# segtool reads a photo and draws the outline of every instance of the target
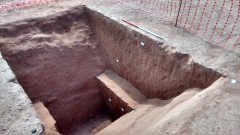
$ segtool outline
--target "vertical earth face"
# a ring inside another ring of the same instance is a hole
[[[79,135],[82,131],[73,128],[89,120],[89,122],[84,124],[85,128],[91,127],[98,120],[90,119],[96,115],[102,118],[104,117],[97,115],[104,106],[100,91],[102,92],[97,82],[96,77],[104,71],[109,68],[113,70],[122,77],[132,84],[148,98],[158,98],[156,105],[164,106],[168,109],[158,109],[155,114],[145,120],[147,121],[158,114],[159,118],[154,120],[152,126],[160,117],[158,112],[170,112],[167,107],[171,105],[170,101],[163,101],[159,99],[171,99],[175,97],[180,100],[179,103],[185,102],[200,91],[208,87],[214,82],[222,76],[220,73],[193,62],[190,55],[186,54],[178,53],[163,47],[163,43],[158,42],[145,35],[133,30],[129,30],[128,28],[118,22],[106,17],[95,11],[86,11],[86,7],[80,7],[44,18],[26,20],[0,26],[0,50],[16,75],[19,82],[33,102],[43,102],[57,122],[57,126],[61,133],[66,134],[73,132]],[[112,122],[103,123],[97,128],[101,129]],[[145,46],[141,47],[138,41],[144,41]],[[137,121],[134,116],[131,118],[133,123]],[[190,91],[190,95],[185,95],[188,88]],[[117,128],[125,123],[116,125]],[[140,114],[145,114],[145,109]],[[102,52],[105,59],[102,59]],[[145,102],[149,105],[152,102]],[[110,127],[111,134],[113,128]]]
[[[30,98],[34,102],[40,101],[44,103],[57,122],[58,129],[63,133],[69,129],[75,123],[79,123],[84,122],[95,115],[102,107],[102,100],[99,88],[95,78],[95,77],[105,70],[105,66],[101,59],[101,55],[99,51],[99,47],[95,42],[94,34],[93,34],[89,25],[88,14],[85,12],[84,7],[79,7],[69,11],[37,20],[27,20],[6,25],[0,27],[0,49],[4,57],[8,62],[15,73],[19,82],[23,87]]]
[[[211,69],[205,67],[193,61],[191,56],[187,54],[177,52],[166,47],[166,43],[162,41],[157,41],[152,39],[145,35],[135,31],[130,30],[125,26],[118,22],[111,19],[105,17],[100,13],[89,10],[90,15],[93,29],[101,46],[102,52],[110,68],[120,76],[124,78],[132,84],[142,93],[149,99],[153,98],[157,98],[166,100],[170,99],[179,95],[187,89],[194,88],[199,88],[203,89],[207,87],[217,80],[217,79],[223,75]],[[144,46],[141,45],[141,42],[144,42]]]

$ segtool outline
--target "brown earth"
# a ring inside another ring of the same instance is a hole
[[[196,88],[205,89],[223,75],[194,61],[191,55],[183,53],[178,52],[172,48],[171,48],[169,44],[162,40],[158,39],[154,39],[146,35],[142,34],[138,31],[132,30],[125,26],[122,21],[121,24],[117,21],[104,16],[103,14],[89,10],[89,12],[93,26],[93,29],[97,36],[97,39],[101,45],[101,49],[107,62],[111,69],[120,76],[125,79],[138,89],[142,94],[148,98],[157,98],[165,100],[175,97],[179,95],[184,91],[191,88]],[[145,45],[143,47],[141,44],[142,41]]]
[[[117,117],[119,117],[129,112],[131,112],[135,110],[139,105],[147,100],[147,98],[132,85],[129,82],[122,78],[117,75],[117,74],[110,70],[107,70],[102,74],[96,77],[99,81],[100,86],[101,84],[102,89],[101,93],[106,104],[111,112]]]
[[[134,135],[138,134],[145,135],[151,132],[147,131],[144,131],[149,127],[155,126],[161,124],[160,121],[165,117],[169,115],[171,115],[170,117],[174,117],[174,116],[170,114],[171,110],[176,109],[179,104],[183,103],[192,97],[199,93],[200,89],[195,88],[184,91],[182,94],[175,98],[173,98],[169,100],[151,99],[142,104],[140,107],[133,112],[125,115],[119,119],[115,121],[115,122],[98,133],[96,134],[99,135],[111,135],[113,132],[118,135],[125,134],[130,135]],[[157,129],[154,134],[160,134]]]
[[[33,106],[37,113],[39,118],[41,121],[44,128],[46,134],[49,135],[62,135],[57,131],[56,126],[56,122],[52,117],[50,113],[46,107],[44,106],[42,102],[38,102],[33,105]]]
[[[104,71],[105,66],[101,59],[101,55],[98,50],[99,46],[95,42],[94,34],[93,34],[89,25],[88,15],[81,6],[79,7],[67,12],[62,13],[50,16],[45,18],[24,20],[24,21],[7,24],[0,27],[0,49],[4,57],[8,62],[12,69],[15,73],[19,82],[33,102],[41,101],[48,109],[57,122],[57,126],[62,133],[68,130],[75,123],[81,123],[96,115],[102,106],[102,100],[97,82],[95,77]]]
[[[112,115],[110,113],[109,115],[106,111],[102,111],[99,113],[94,117],[90,119],[89,120],[89,121],[83,124],[81,124],[77,125],[77,124],[69,130],[66,134],[71,135],[93,135],[100,131],[112,123],[113,119],[110,117],[108,117]]]
[[[136,22],[165,37],[165,43],[153,42],[149,35],[141,34],[138,33],[136,38],[134,28],[112,24],[109,20],[102,24],[95,18],[95,24],[103,25],[98,31],[102,37],[99,37],[102,41],[101,45],[104,45],[111,56],[108,57],[109,63],[113,65],[113,70],[132,83],[145,91],[151,98],[156,92],[159,98],[163,93],[165,97],[170,98],[166,92],[171,91],[170,95],[177,95],[183,91],[191,87],[195,87],[206,88],[222,75],[229,75],[231,79],[237,79],[236,74],[239,70],[239,54],[236,53],[237,49],[232,51],[210,46],[206,43],[177,28],[172,28],[153,21],[137,11],[128,10],[123,11],[124,7],[120,6],[116,7],[107,4],[97,5],[93,1],[93,4],[87,4],[112,18],[117,19],[116,24],[123,18]],[[75,36],[63,30],[71,26],[66,27],[56,21],[51,22],[49,28],[44,22],[49,22],[48,18],[36,27],[34,20],[29,24],[25,21],[11,24],[17,24],[18,26],[3,25],[0,29],[1,38],[0,45],[0,49],[16,74],[26,80],[25,75],[32,78],[28,81],[32,88],[36,84],[41,83],[41,88],[47,88],[53,90],[52,93],[43,94],[45,89],[35,89],[43,91],[43,93],[36,91],[33,93],[39,94],[51,112],[55,112],[54,117],[58,117],[58,125],[65,130],[68,126],[64,127],[64,124],[69,124],[72,118],[78,118],[82,120],[78,115],[90,114],[83,110],[79,106],[91,108],[91,105],[87,106],[88,99],[101,99],[95,93],[96,98],[90,97],[90,86],[91,82],[87,81],[85,87],[81,87],[79,82],[75,79],[81,79],[76,75],[87,74],[77,72],[73,65],[80,67],[79,61],[73,58],[80,56],[84,58],[84,62],[94,61],[90,58],[86,58],[85,54],[77,54],[82,50],[95,50],[83,48],[86,44],[79,41],[80,47],[71,42]],[[163,117],[159,113],[164,114],[166,109],[171,108],[171,104],[167,104],[165,109],[160,108],[163,102],[158,100],[156,104],[151,102],[147,102],[143,106],[146,110],[138,112],[140,119],[135,121],[133,116],[126,119],[131,122],[127,124],[125,123],[115,124],[116,128],[108,127],[111,131],[116,129],[123,130],[127,133],[144,134],[143,130],[148,134],[168,133],[177,134],[236,134],[240,132],[239,129],[239,85],[231,84],[229,78],[224,83],[220,82],[221,86],[207,89],[186,98],[186,102],[180,102],[176,107],[173,112]],[[65,1],[54,7],[42,8],[47,10],[39,12],[38,8],[26,10],[30,14],[16,14],[16,12],[2,15],[4,19],[0,20],[1,23],[10,22],[17,19],[28,18],[31,16],[37,17],[63,10],[80,2],[79,1]],[[146,86],[151,87],[151,81],[154,86],[166,86],[162,93],[156,89],[152,92]],[[51,44],[46,40],[49,35],[51,40],[58,38],[58,42],[54,41],[55,46]],[[162,77],[165,78],[163,73],[169,74],[168,78],[159,85]],[[59,22],[66,22],[71,17],[65,15],[65,19],[58,19]],[[144,39],[146,47],[136,46]],[[34,42],[31,38],[44,39],[45,41]],[[130,57],[121,52],[129,51],[133,52]],[[151,56],[144,59],[138,58],[143,54]],[[122,32],[116,33],[120,29],[123,31],[134,31],[128,34]],[[131,68],[131,71],[123,70],[132,66],[135,64],[137,68]],[[149,113],[148,106],[153,106],[152,113]],[[29,41],[24,41],[19,37],[27,37]],[[42,42],[47,42],[46,48],[41,46]],[[77,33],[78,37],[82,36],[79,28]],[[145,77],[134,80],[144,73]],[[139,67],[143,59],[146,64]],[[85,89],[86,95],[78,87]],[[82,23],[72,24],[71,28]],[[127,37],[132,40],[127,40],[119,41]],[[116,58],[121,62],[116,65]],[[127,125],[133,123],[134,126],[128,127]],[[125,57],[130,61],[124,62]],[[75,87],[68,87],[64,85],[73,86],[73,82]],[[86,113],[78,114],[82,110]],[[35,55],[41,57],[40,61]],[[115,48],[114,52],[109,47]],[[79,16],[74,19],[83,18]],[[99,30],[103,28],[106,32]],[[20,45],[27,43],[31,45]],[[113,36],[110,38],[105,38],[108,36]],[[159,50],[159,46],[164,47]],[[50,59],[50,63],[45,61]],[[61,66],[67,67],[65,70]],[[174,88],[181,88],[180,92],[179,90]],[[126,49],[121,48],[125,45]],[[67,89],[70,93],[66,94]],[[188,61],[192,64],[190,67]],[[39,73],[36,75],[31,75],[35,73]],[[71,30],[70,33],[76,32]],[[51,78],[55,78],[53,82]],[[147,77],[147,81],[143,80]],[[31,84],[33,80],[35,84]],[[28,86],[25,81],[26,88]],[[184,84],[184,88],[180,87]],[[54,29],[51,34],[51,29]],[[52,72],[49,71],[51,67]],[[171,85],[174,83],[178,85]]]

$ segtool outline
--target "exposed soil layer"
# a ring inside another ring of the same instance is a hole
[[[110,70],[107,70],[102,74],[97,77],[98,81],[99,79],[99,84],[101,85],[102,89],[101,93],[106,104],[113,114],[117,117],[119,117],[125,114],[133,111],[139,107],[139,105],[143,103],[147,100],[145,96],[141,93],[133,86],[127,81],[124,79],[118,76],[117,74]]]
[[[43,104],[44,103],[38,102],[33,105],[33,106],[37,113],[39,118],[41,121],[42,125],[44,128],[46,135],[62,135],[57,131],[56,126],[56,122],[52,117],[48,110]]]
[[[94,34],[93,34],[89,25],[89,18],[85,8],[80,6],[80,7],[58,14],[44,18],[26,20],[0,26],[0,49],[4,57],[8,62],[12,69],[15,73],[19,82],[33,102],[41,101],[47,107],[54,118],[57,122],[57,126],[62,133],[66,132],[72,126],[77,123],[82,123],[95,116],[102,107],[103,104],[100,90],[96,81],[96,76],[103,72],[105,70],[105,66],[101,59],[101,55],[99,51],[99,47],[95,42]]]
[[[170,100],[150,99],[148,100],[143,104],[135,111],[131,113],[126,114],[106,128],[96,134],[99,135],[110,135],[114,130],[114,134],[120,135],[123,134],[133,135],[140,134],[152,134],[156,135],[161,134],[166,134],[168,133],[158,132],[159,128],[162,128],[160,124],[166,124],[168,127],[170,122],[165,122],[164,123],[164,119],[167,121],[165,118],[169,117],[168,114],[171,117],[177,117],[176,114],[171,113],[172,110],[176,108],[182,103],[183,103],[192,97],[199,93],[200,89],[193,88],[185,91],[177,97],[173,98]],[[152,127],[156,126],[157,124],[157,130],[149,130],[149,127]],[[172,131],[178,130],[178,128],[177,127],[176,129]]]
[[[114,119],[111,118],[113,117],[109,117],[113,114],[109,114],[109,112],[102,110],[104,111],[99,112],[96,116],[92,118],[83,125],[83,124],[73,126],[71,129],[72,130],[69,130],[67,134],[72,135],[93,135],[98,132],[102,130],[106,127],[111,124]],[[106,107],[105,109],[107,110]]]
[[[33,102],[43,102],[57,122],[57,126],[60,132],[64,134],[77,134],[86,132],[87,135],[95,128],[95,133],[110,123],[103,120],[99,122],[100,126],[94,125],[87,123],[78,130],[77,126],[87,121],[91,118],[97,115],[104,105],[96,77],[105,70],[109,68],[128,81],[148,98],[170,99],[179,95],[186,90],[194,88],[201,89],[207,88],[222,75],[197,63],[195,63],[189,55],[176,52],[167,45],[129,28],[94,11],[89,10],[81,6],[65,12],[43,18],[25,20],[0,26],[0,50],[16,75],[19,82]],[[144,46],[140,45],[143,41]]]
[[[187,89],[192,88],[198,88],[203,89],[208,87],[220,77],[223,75],[211,69],[205,67],[193,61],[190,55],[177,52],[167,44],[155,39],[148,35],[144,35],[134,30],[130,29],[126,26],[122,24],[103,15],[97,12],[89,10],[91,21],[94,31],[97,35],[97,39],[101,45],[102,51],[107,62],[111,69],[119,75],[127,80],[143,93],[147,98],[152,98],[169,99],[177,96]]]

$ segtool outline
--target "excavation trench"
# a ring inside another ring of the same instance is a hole
[[[208,87],[221,76],[221,74],[191,61],[191,57],[188,55],[169,51],[169,49],[162,46],[162,42],[154,40],[149,37],[134,30],[130,30],[124,25],[88,8],[81,6],[64,12],[42,18],[24,20],[0,26],[0,51],[16,75],[18,80],[33,103],[40,101],[46,106],[56,121],[59,131],[64,134],[73,134],[79,130],[79,134],[84,132],[76,127],[80,126],[87,130],[95,128],[103,123],[108,123],[114,119],[112,112],[109,112],[101,94],[102,90],[96,77],[108,69],[110,69],[129,82],[139,90],[144,95],[149,99],[152,98],[169,99],[177,96],[187,89],[192,88],[198,88],[203,89]],[[145,46],[141,46],[141,42],[145,42]],[[90,124],[95,122],[95,126]]]

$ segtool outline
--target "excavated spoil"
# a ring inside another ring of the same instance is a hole
[[[186,54],[174,52],[161,42],[155,40],[134,30],[131,30],[122,24],[115,21],[85,7],[81,6],[61,13],[43,18],[25,20],[0,26],[0,50],[16,75],[19,82],[33,102],[43,102],[57,123],[57,126],[61,133],[66,134],[70,134],[71,127],[76,127],[79,123],[83,123],[94,117],[102,110],[106,110],[101,94],[101,89],[95,77],[104,72],[105,70],[110,69],[129,82],[148,98],[152,98],[169,99],[177,96],[187,89],[192,88],[198,88],[203,89],[209,86],[221,76],[221,74],[191,61],[191,57]],[[144,41],[145,47],[139,44]]]

